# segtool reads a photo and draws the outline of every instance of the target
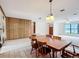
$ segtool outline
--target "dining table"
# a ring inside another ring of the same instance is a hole
[[[49,37],[43,36],[36,36],[37,40],[37,41],[42,43],[45,42],[48,47],[52,49],[52,57],[56,57],[53,55],[55,55],[55,51],[62,51],[62,55],[61,55],[63,58],[64,50],[65,48],[71,44],[71,42],[69,41],[61,40],[53,39]]]

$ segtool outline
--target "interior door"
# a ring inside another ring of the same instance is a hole
[[[49,34],[52,35],[53,35],[53,27],[50,27],[49,25]]]

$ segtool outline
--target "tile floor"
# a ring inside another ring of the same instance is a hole
[[[31,48],[31,42],[29,38],[23,38],[25,39],[20,39],[12,40],[8,40],[5,42],[0,50],[0,58],[36,58],[36,57],[35,53],[30,54]],[[41,58],[43,58],[49,58],[49,55],[47,55]],[[40,55],[39,59],[40,58],[42,57]],[[60,57],[59,55],[58,57]]]

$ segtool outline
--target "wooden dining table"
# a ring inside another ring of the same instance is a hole
[[[42,42],[40,43],[46,42],[46,45],[50,48],[51,48],[53,53],[52,54],[53,57],[55,57],[54,54],[55,51],[62,51],[62,55],[63,57],[64,49],[72,43],[70,42],[69,42],[62,40],[51,39],[51,38],[44,36],[37,36],[36,39],[37,37],[37,41]]]

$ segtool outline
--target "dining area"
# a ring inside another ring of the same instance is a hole
[[[39,56],[43,56],[47,55],[45,56],[49,55],[50,58],[58,58],[59,54],[61,57],[59,58],[70,58],[79,57],[79,53],[78,52],[76,53],[75,51],[75,47],[78,48],[79,48],[79,46],[77,46],[71,43],[73,42],[70,41],[62,40],[62,37],[50,35],[34,35],[36,34],[33,35],[30,37],[31,41],[31,48],[32,46],[31,50],[30,54],[31,54],[35,53],[37,58],[39,58]],[[72,47],[72,49],[70,48],[68,47]],[[79,49],[76,50],[77,51]],[[69,49],[71,50],[68,50]],[[74,51],[71,51],[72,50]]]

